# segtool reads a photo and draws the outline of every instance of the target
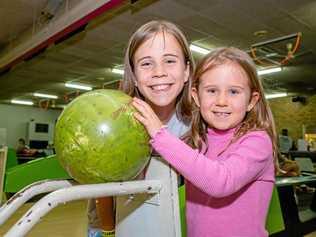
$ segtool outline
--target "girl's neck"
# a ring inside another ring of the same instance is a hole
[[[210,131],[215,134],[221,135],[222,134],[230,134],[234,133],[237,129],[237,127],[227,129],[223,130],[210,127],[208,129],[209,133]]]
[[[174,113],[175,109],[175,105],[173,102],[172,104],[165,106],[162,107],[151,104],[151,106],[154,111],[163,124],[167,124],[168,122],[171,118]]]

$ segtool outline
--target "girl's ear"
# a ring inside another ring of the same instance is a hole
[[[260,96],[259,92],[255,91],[256,92],[252,92],[251,96],[250,101],[247,107],[247,112],[251,111],[256,104],[260,98]]]
[[[196,88],[194,86],[191,90],[191,94],[195,103],[199,108],[200,106],[198,95],[198,92]]]
[[[184,83],[188,81],[189,80],[190,72],[190,62],[187,62],[185,66],[184,77]]]

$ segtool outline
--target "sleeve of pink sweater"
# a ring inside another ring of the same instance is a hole
[[[232,194],[251,182],[260,179],[262,174],[267,167],[271,167],[271,162],[273,162],[272,153],[272,144],[268,135],[264,131],[251,132],[245,135],[237,141],[236,149],[225,152],[226,159],[213,159],[214,157],[207,157],[199,152],[197,149],[193,149],[178,138],[169,133],[164,127],[155,136],[151,141],[153,148],[181,174],[189,181],[204,192],[214,197],[224,197]]]

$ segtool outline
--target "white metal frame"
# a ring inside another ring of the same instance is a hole
[[[142,193],[150,194],[147,197],[150,198],[159,192],[162,187],[160,180],[153,180],[133,181],[117,183],[96,184],[86,185],[73,185],[69,182],[64,180],[59,182],[57,180],[54,187],[51,182],[51,187],[44,185],[39,184],[30,186],[26,189],[22,190],[25,194],[20,196],[21,192],[11,198],[7,203],[5,207],[0,209],[0,215],[5,216],[12,214],[12,210],[17,207],[12,207],[13,204],[22,205],[25,200],[36,193],[36,195],[49,189],[59,189],[50,193],[34,204],[34,206],[28,210],[24,216],[20,218],[16,224],[3,236],[6,237],[16,237],[25,236],[38,221],[51,210],[60,204],[63,204],[70,201],[111,196],[118,196]],[[4,210],[6,214],[2,213]]]
[[[73,183],[67,180],[46,180],[37,182],[34,183],[29,185],[17,193],[5,203],[4,204],[0,209],[0,225],[4,224],[16,210],[33,197],[39,194],[47,193],[50,192],[63,188],[69,187],[73,185]]]

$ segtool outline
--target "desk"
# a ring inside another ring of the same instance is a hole
[[[299,157],[304,157],[311,158],[311,159],[315,164],[316,160],[316,151],[310,152],[312,151],[289,151],[289,154],[292,159]]]
[[[277,237],[301,237],[310,232],[315,231],[316,227],[316,218],[314,218],[305,222],[301,222],[299,217],[299,213],[295,198],[293,185],[298,184],[303,184],[307,183],[312,184],[316,187],[316,175],[310,175],[312,176],[289,177],[277,177],[276,183],[278,190],[281,208],[285,226],[285,230],[279,233],[270,236]],[[316,193],[314,193],[313,202],[311,206],[316,205]]]
[[[277,187],[290,186],[296,184],[303,184],[312,182],[316,182],[316,175],[308,175],[308,176],[290,177],[277,177],[276,179],[276,183]]]

